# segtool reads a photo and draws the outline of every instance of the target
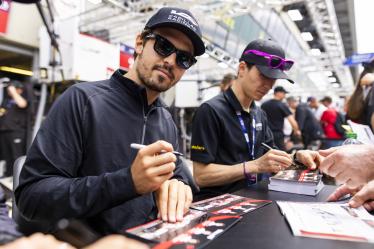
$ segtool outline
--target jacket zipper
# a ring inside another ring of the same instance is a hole
[[[143,128],[142,133],[141,144],[144,144],[145,136],[145,135],[147,124],[148,115],[155,109],[156,109],[156,107],[152,107],[146,114],[143,107]]]

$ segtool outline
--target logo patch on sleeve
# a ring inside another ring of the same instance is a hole
[[[192,145],[191,148],[192,150],[205,151],[205,147],[198,145]]]

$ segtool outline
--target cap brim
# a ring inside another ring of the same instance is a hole
[[[199,36],[194,32],[192,30],[181,24],[177,23],[163,22],[165,23],[159,23],[151,27],[153,29],[161,27],[169,27],[174,28],[184,33],[191,41],[194,47],[194,54],[195,56],[199,56],[205,53],[205,46],[203,41],[201,37]]]
[[[256,65],[256,66],[261,73],[267,77],[273,79],[285,79],[289,81],[290,83],[294,84],[294,82],[293,80],[289,78],[290,77],[281,70],[279,69],[274,69],[270,68],[267,66],[260,65]],[[288,93],[287,91],[286,93]]]

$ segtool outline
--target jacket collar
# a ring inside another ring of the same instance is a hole
[[[142,102],[145,107],[149,107],[149,108],[153,106],[158,107],[167,107],[167,106],[159,97],[149,106],[148,106],[146,89],[144,86],[137,84],[132,80],[126,77],[124,77],[125,72],[127,71],[121,69],[117,69],[113,74],[110,79],[111,82],[113,82],[118,85],[122,88],[129,94],[136,98],[142,97],[141,98]]]

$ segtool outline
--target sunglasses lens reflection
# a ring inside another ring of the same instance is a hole
[[[196,61],[196,59],[190,54],[186,52],[182,51],[176,49],[174,45],[167,40],[162,37],[156,34],[155,39],[155,43],[154,48],[156,52],[160,55],[164,57],[166,57],[170,55],[175,52],[176,52],[176,61],[177,65],[184,69],[187,69],[191,67]]]
[[[168,56],[174,52],[175,50],[175,48],[171,43],[164,39],[158,36],[156,38],[154,49],[155,47],[156,52],[163,56]]]

